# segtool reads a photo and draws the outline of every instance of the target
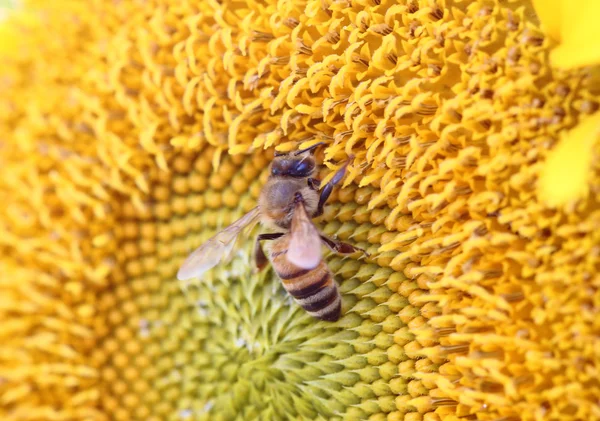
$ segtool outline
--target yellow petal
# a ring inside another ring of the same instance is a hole
[[[540,175],[539,186],[539,197],[550,206],[561,206],[581,198],[587,195],[590,178],[593,153],[592,149],[600,134],[600,111],[592,116],[585,119],[573,129],[563,135],[558,144],[549,154]]]
[[[542,28],[547,35],[557,41],[561,41],[561,12],[562,0],[533,0],[533,4],[535,9],[542,24]]]
[[[551,60],[554,66],[562,68],[574,68],[582,66],[600,64],[600,47],[598,43],[600,36],[600,26],[596,20],[600,14],[600,2],[596,0],[581,0],[568,2],[564,0],[534,0],[534,5],[546,33],[560,43],[551,53]]]

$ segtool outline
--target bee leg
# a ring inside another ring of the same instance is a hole
[[[320,186],[321,181],[317,179],[313,178],[308,178],[307,182],[309,187],[310,188],[315,191],[318,191]]]
[[[321,234],[320,236],[322,240],[327,246],[329,248],[334,252],[340,254],[351,254],[357,251],[361,252],[366,256],[364,257],[369,257],[369,255],[364,249],[356,247],[350,244],[339,241],[334,240],[327,237]]]
[[[321,192],[317,208],[313,217],[319,216],[323,214],[325,204],[332,192],[335,185],[340,182],[343,178],[345,174],[347,166],[353,158],[352,156],[342,167],[337,170],[333,177],[324,187]]]
[[[265,254],[260,243],[261,241],[268,240],[273,240],[278,238],[282,236],[282,233],[270,233],[266,234],[259,234],[255,242],[254,252],[256,268],[260,271],[267,265],[268,259]]]

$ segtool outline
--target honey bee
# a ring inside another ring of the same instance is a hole
[[[314,150],[323,143],[318,143],[308,148],[291,153],[276,153],[271,165],[268,179],[261,192],[257,206],[232,224],[212,237],[189,255],[177,273],[177,278],[182,281],[200,276],[206,271],[220,263],[230,259],[235,244],[241,233],[247,232],[259,221],[264,227],[276,232],[259,234],[255,240],[254,255],[256,267],[260,272],[270,261],[287,292],[312,316],[325,321],[337,321],[341,314],[341,296],[332,274],[322,257],[321,243],[338,254],[349,254],[359,251],[369,255],[360,248],[327,237],[316,228],[311,219],[321,215],[335,185],[343,179],[351,158],[337,170],[331,180],[320,190],[320,180],[314,178],[317,168]],[[271,241],[267,257],[261,245],[262,241]]]

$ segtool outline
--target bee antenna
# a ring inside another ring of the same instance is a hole
[[[304,149],[298,151],[294,153],[294,157],[295,156],[302,154],[306,152],[310,152],[313,153],[315,149],[319,147],[320,146],[325,145],[325,142],[319,142],[317,143],[312,145]]]
[[[283,156],[289,154],[286,152],[282,152],[275,150],[274,152],[274,156],[277,157]]]

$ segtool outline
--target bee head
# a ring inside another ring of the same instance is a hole
[[[304,177],[308,177],[312,175],[316,166],[316,162],[314,157],[310,155],[306,155],[304,156],[279,156],[274,159],[271,166],[271,175],[278,176],[288,176],[301,178]]]
[[[324,143],[321,142],[311,146],[311,147],[291,153],[279,154],[276,151],[275,158],[271,165],[271,175],[278,176],[288,176],[301,178],[310,176],[314,173],[316,166],[316,161],[313,155],[315,149]]]

